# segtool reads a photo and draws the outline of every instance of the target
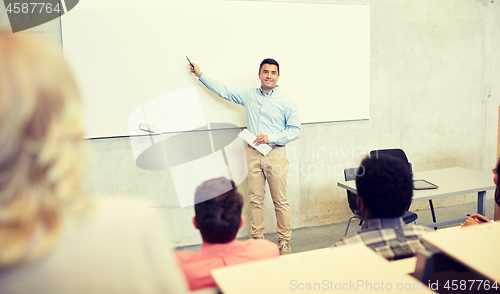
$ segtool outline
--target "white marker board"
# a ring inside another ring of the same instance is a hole
[[[263,58],[275,58],[280,64],[281,77],[278,83],[282,90],[295,100],[303,123],[369,119],[370,98],[370,5],[319,3],[201,0],[86,0],[80,2],[72,11],[62,17],[63,49],[73,69],[82,93],[86,137],[91,138],[134,135],[129,132],[128,117],[136,108],[157,97],[190,86],[195,85],[207,122],[231,123],[241,127],[246,125],[243,107],[223,100],[206,89],[189,71],[186,55],[199,66],[204,73],[234,88],[259,87],[258,67]]]

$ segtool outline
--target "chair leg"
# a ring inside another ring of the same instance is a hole
[[[346,229],[344,237],[345,236],[347,236],[348,230],[350,225],[350,221],[351,222],[353,218],[358,218],[355,216],[353,216],[349,218],[348,224]]]
[[[431,199],[429,199],[429,203],[431,211],[432,218],[434,223],[436,223],[436,219],[433,203]],[[434,227],[435,230],[437,230],[437,227]]]

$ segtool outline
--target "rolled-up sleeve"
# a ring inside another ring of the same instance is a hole
[[[281,132],[268,135],[270,144],[279,145],[285,145],[290,142],[299,138],[301,134],[301,122],[297,106],[293,101],[285,112],[285,129]]]

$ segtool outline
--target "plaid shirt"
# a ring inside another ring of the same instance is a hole
[[[414,225],[406,225],[401,218],[377,218],[364,221],[362,228],[356,235],[342,239],[342,240],[334,244],[333,246],[338,246],[355,243],[362,242],[389,260],[398,259],[393,245],[395,244],[400,245],[402,241],[411,251],[411,255],[415,255],[417,251],[426,249],[425,245],[419,240],[420,235],[425,233],[435,231],[430,228]],[[402,238],[398,238],[398,231],[404,234],[403,241]]]

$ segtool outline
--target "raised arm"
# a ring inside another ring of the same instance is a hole
[[[227,87],[222,83],[212,79],[202,73],[198,65],[193,63],[189,66],[191,73],[198,77],[200,82],[204,84],[207,88],[216,94],[220,97],[232,102],[245,106],[244,96],[244,90],[231,89]]]

